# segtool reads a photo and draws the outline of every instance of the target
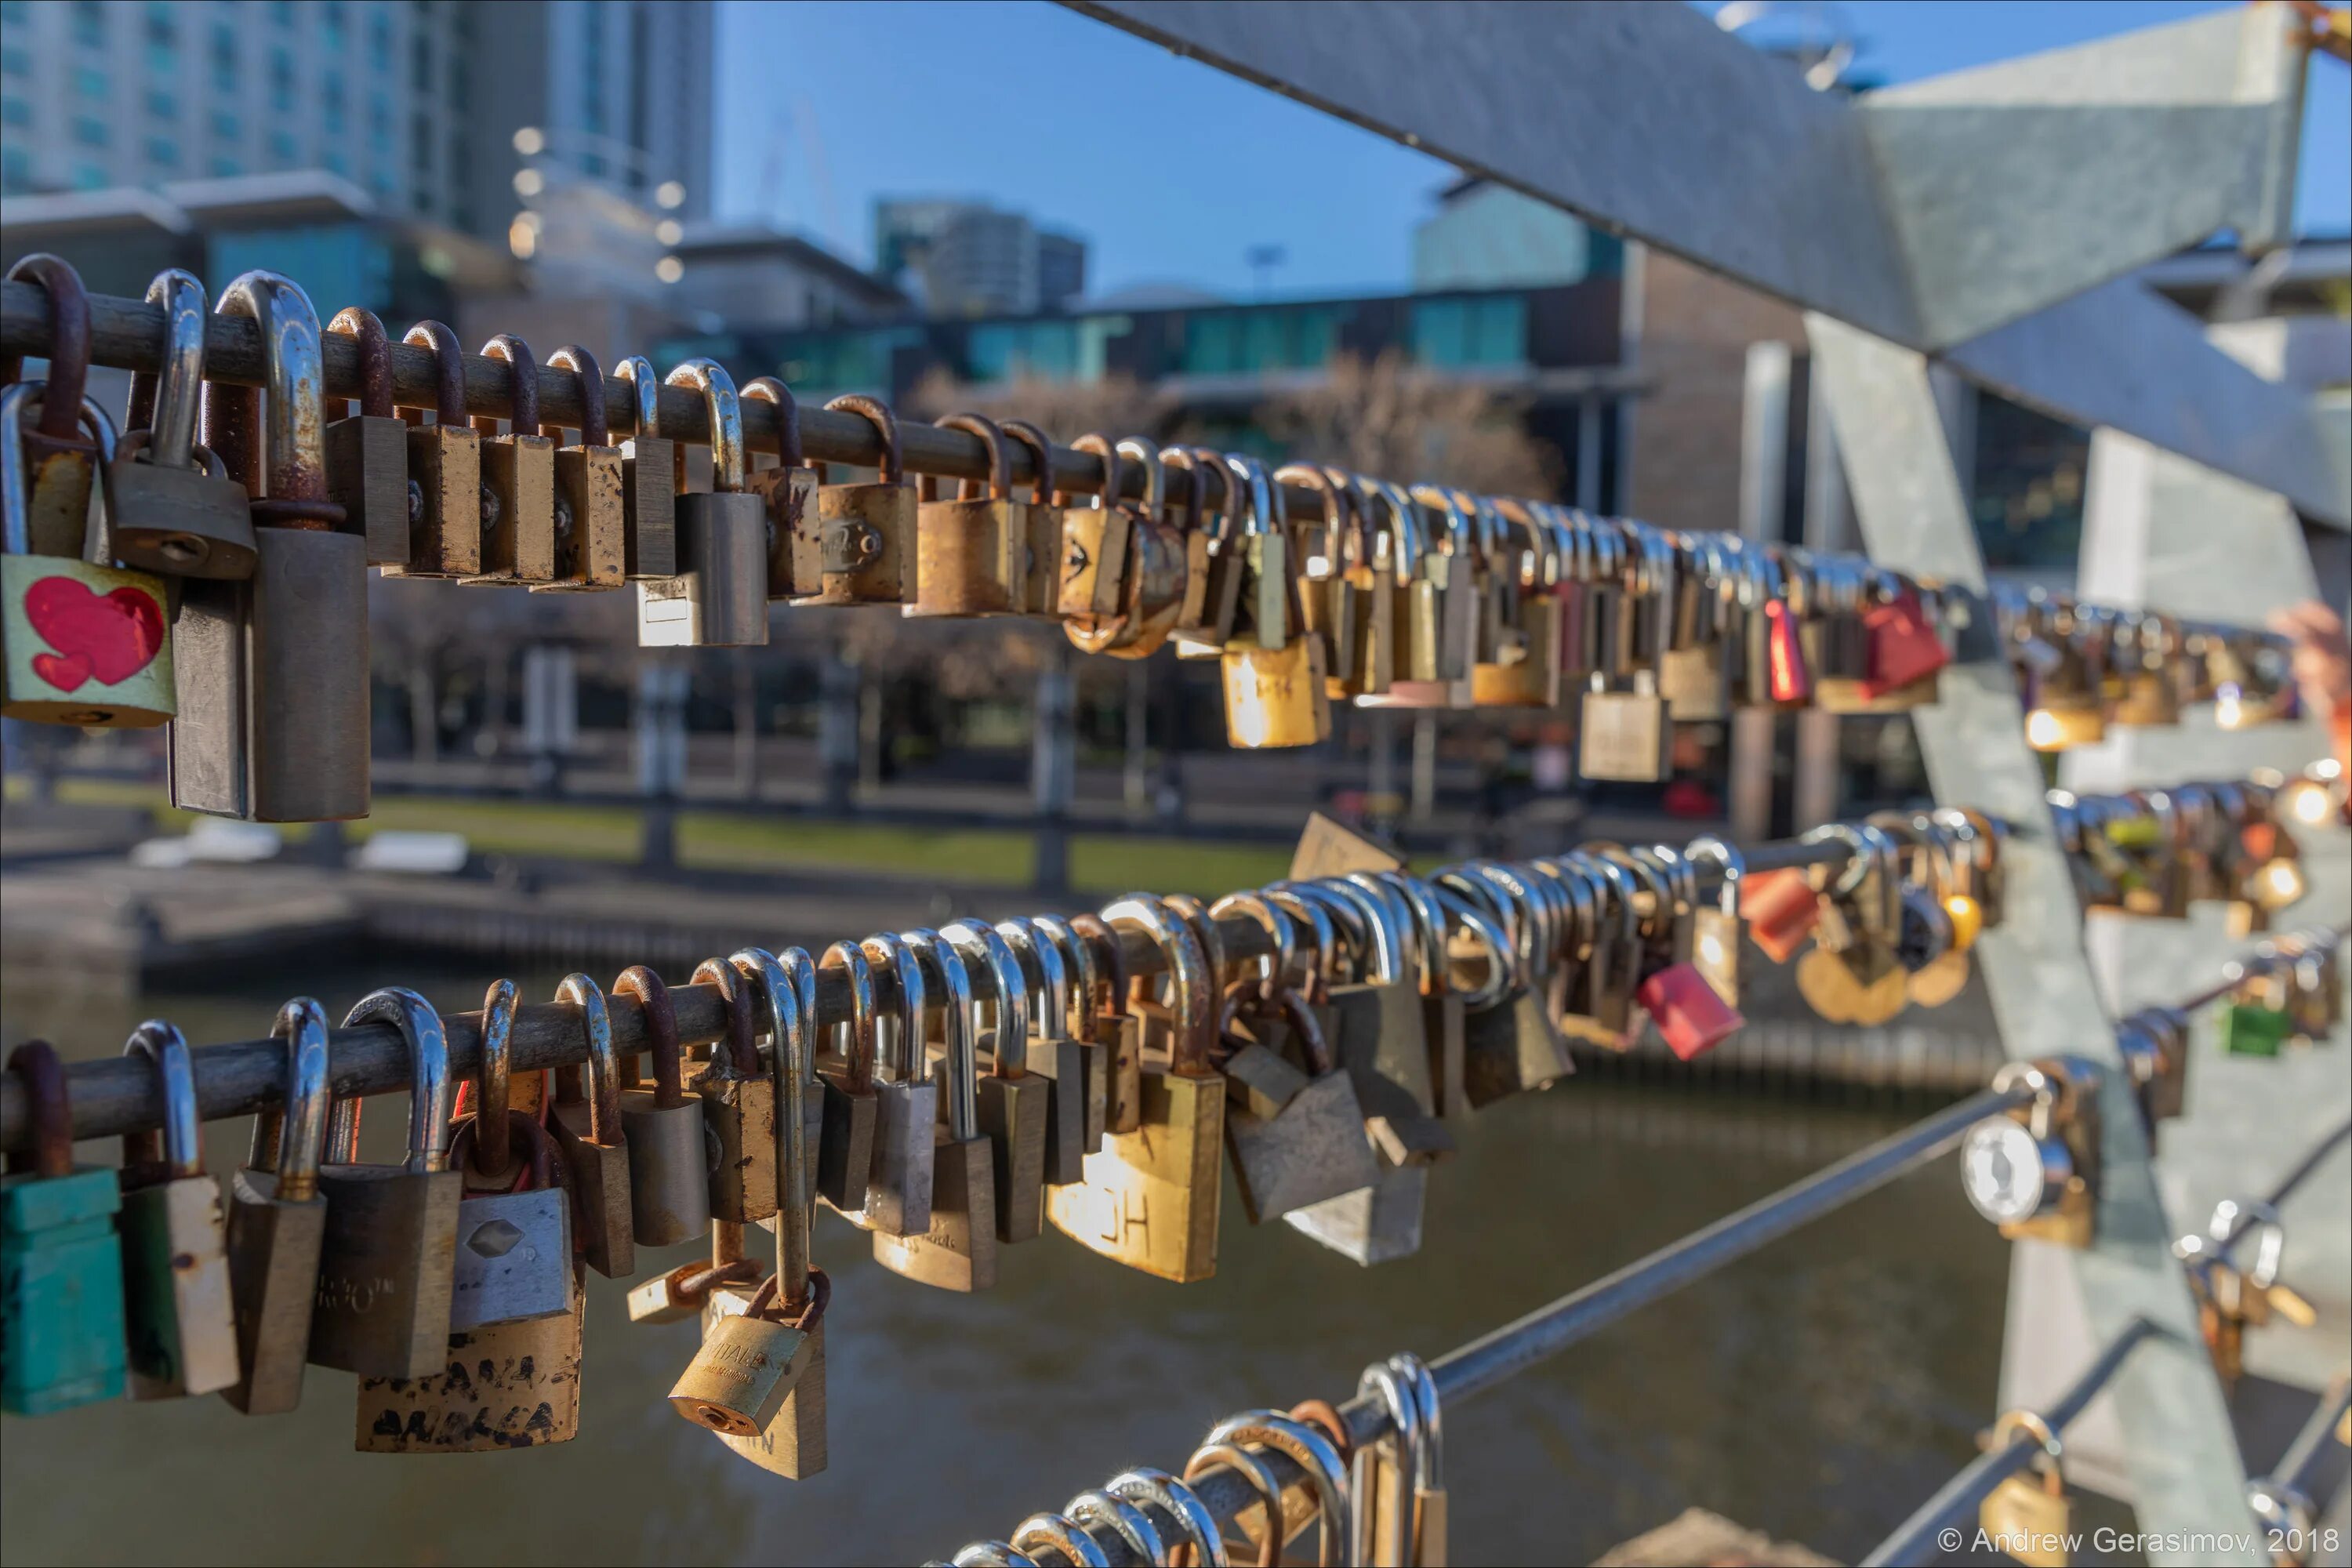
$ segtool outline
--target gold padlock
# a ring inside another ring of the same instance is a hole
[[[971,481],[961,481],[955,500],[936,499],[937,478],[927,474],[921,481],[917,520],[917,595],[902,610],[904,616],[965,617],[1013,614],[1020,607],[1027,576],[1027,504],[1013,498],[1002,432],[992,421],[973,413],[958,413],[938,419],[936,426],[977,436],[986,449],[989,473],[983,496]]]
[[[579,379],[583,409],[579,445],[558,447],[553,455],[554,510],[552,545],[552,581],[532,584],[531,592],[593,592],[618,589],[625,582],[626,560],[625,458],[610,440],[604,385],[598,362],[585,347],[566,344],[549,356],[550,366],[572,372]],[[562,426],[542,424],[541,434],[561,442]]]
[[[1060,574],[1064,548],[1064,511],[1055,499],[1054,467],[1051,442],[1038,427],[1024,420],[1006,420],[1001,426],[1002,433],[1029,449],[1033,465],[1032,494],[1024,508],[1024,531],[1017,614],[1046,619],[1059,619]]]
[[[1991,1537],[1993,1549],[2031,1568],[2064,1568],[2069,1560],[2065,1539],[2072,1516],[2061,1470],[2063,1448],[2057,1435],[2041,1416],[2030,1410],[2006,1412],[1995,1424],[1990,1447],[1997,1453],[2015,1440],[2011,1434],[2022,1432],[2040,1444],[2042,1452],[2032,1463],[2040,1480],[2016,1475],[2005,1478],[1979,1505],[1979,1529]]]
[[[477,416],[472,423],[479,439],[480,491],[480,571],[460,579],[466,585],[509,585],[551,582],[555,574],[555,440],[540,432],[536,359],[520,338],[501,333],[484,344],[483,355],[509,363],[512,387],[509,431],[501,436],[496,416]]]
[[[912,604],[919,594],[917,493],[904,479],[902,451],[897,420],[886,405],[871,397],[852,393],[829,401],[826,410],[854,413],[874,424],[881,438],[882,453],[877,480],[820,487],[813,522],[805,519],[793,542],[793,574],[796,605],[838,606],[868,604]]]

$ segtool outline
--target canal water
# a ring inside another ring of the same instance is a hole
[[[825,1215],[814,1247],[836,1284],[828,1332],[831,1470],[797,1485],[751,1468],[671,1413],[663,1397],[695,1346],[694,1325],[631,1326],[622,1283],[590,1277],[581,1435],[570,1445],[494,1456],[393,1458],[352,1453],[352,1379],[312,1367],[298,1413],[247,1419],[216,1398],[93,1407],[6,1426],[0,1445],[0,1557],[11,1563],[916,1563],[993,1534],[1133,1463],[1178,1469],[1213,1420],[1240,1408],[1351,1395],[1360,1367],[1398,1349],[1433,1357],[1886,1134],[1920,1111],[1585,1079],[1490,1109],[1433,1179],[1424,1247],[1418,1258],[1363,1271],[1279,1224],[1253,1230],[1228,1186],[1218,1277],[1181,1289],[1116,1268],[1053,1233],[1006,1253],[997,1290],[969,1299],[919,1287],[874,1265],[866,1236]],[[1947,1156],[1446,1415],[1456,1562],[1583,1562],[1695,1505],[1853,1562],[1972,1454],[1994,1397],[2009,1248],[1966,1205]],[[6,1044],[37,1033],[91,1055],[151,1015],[171,1017],[197,1043],[264,1035],[278,999],[300,990],[341,1014],[371,983],[396,974],[452,1011],[478,1006],[487,973],[405,956],[372,973],[312,971],[236,980],[208,994],[69,1000],[12,985],[0,1010]],[[364,1122],[368,1159],[391,1158],[405,1121],[396,1099],[376,1100]],[[246,1126],[208,1129],[211,1170],[242,1158]],[[683,1250],[640,1258],[646,1273],[688,1259]],[[527,996],[551,996],[557,974],[527,976]]]

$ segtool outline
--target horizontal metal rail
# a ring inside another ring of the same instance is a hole
[[[1941,1553],[1935,1541],[1936,1531],[1965,1515],[2044,1450],[2038,1437],[2021,1431],[2011,1441],[1986,1454],[1963,1468],[1863,1560],[1864,1568],[1926,1563]],[[2053,1405],[2038,1413],[2052,1433],[2062,1435],[2119,1370],[2133,1350],[2156,1331],[2154,1325],[2141,1318],[2119,1335]]]
[[[144,1058],[118,1058],[76,1062],[66,1070],[75,1139],[109,1137],[161,1126],[163,1107],[156,1076]],[[194,1053],[198,1110],[204,1121],[247,1115],[278,1103],[282,1096],[286,1048],[278,1040],[261,1038],[201,1047]],[[411,1079],[404,1044],[390,1026],[372,1026],[333,1031],[331,1039],[333,1092],[347,1098],[406,1091]],[[513,1070],[523,1072],[582,1063],[588,1051],[577,1007],[550,1003],[519,1007],[510,1036]],[[725,1007],[715,985],[678,985],[669,991],[681,1043],[691,1046],[719,1040],[725,1030]],[[1836,841],[1767,843],[1745,854],[1750,871],[1842,863],[1849,849]],[[443,1015],[452,1075],[462,1081],[478,1071],[480,1011]],[[0,1074],[0,1149],[30,1144],[23,1089],[14,1074]],[[648,1048],[642,1010],[635,999],[614,994],[607,1001],[615,1047],[624,1057]],[[1263,928],[1246,916],[1230,916],[1217,922],[1226,955],[1234,961],[1264,956],[1270,947]],[[838,972],[819,972],[818,1018],[821,1026],[848,1021],[851,1003],[848,980]],[[1121,949],[1130,973],[1157,973],[1164,965],[1158,947],[1139,931],[1125,931]],[[985,966],[975,966],[970,978],[981,1000],[993,1000],[993,982]],[[882,1006],[896,1006],[896,993],[887,975],[875,976]]]
[[[1949,1148],[1975,1124],[2031,1100],[2030,1088],[1981,1091],[1432,1362],[1429,1367],[1447,1415],[1460,1403],[1504,1385],[1517,1374],[1631,1315],[1672,1292],[1759,1249],[1815,1218],[1851,1203]],[[1211,1468],[1191,1485],[1223,1527],[1261,1506],[1261,1497],[1247,1479],[1227,1467]],[[1360,1396],[1338,1408],[1355,1448],[1377,1442],[1391,1430],[1385,1408],[1376,1400]],[[1294,1513],[1288,1499],[1309,1486],[1304,1470],[1282,1454],[1259,1454],[1286,1488],[1286,1516]],[[1112,1564],[1138,1563],[1141,1561],[1115,1542],[1097,1540]]]
[[[2316,1495],[2321,1461],[2332,1452],[2335,1430],[2352,1408],[2352,1375],[2341,1373],[2333,1379],[2284,1456],[2267,1475],[2250,1484],[2250,1492],[2259,1489],[2275,1495],[2283,1490],[2315,1506],[2324,1500]]]
[[[2170,1005],[2177,1011],[2194,1011],[2231,994],[2248,980],[2263,977],[2291,967],[2299,957],[2311,951],[2324,951],[2343,942],[2345,933],[2338,928],[2317,928],[2310,931],[2284,933],[2269,945],[2273,951],[2265,952],[2259,948],[2229,962],[2224,967],[2223,978]],[[2291,942],[2300,944],[2290,948],[2284,944]]]

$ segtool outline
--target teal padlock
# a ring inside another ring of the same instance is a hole
[[[7,1063],[25,1086],[35,1148],[29,1157],[12,1153],[0,1190],[0,1408],[16,1415],[41,1415],[121,1395],[124,1387],[126,1352],[122,1276],[114,1219],[121,1197],[113,1169],[73,1165],[70,1119],[63,1072],[52,1047],[37,1039],[16,1047]]]

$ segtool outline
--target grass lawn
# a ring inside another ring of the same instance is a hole
[[[1034,838],[1020,828],[933,829],[695,810],[680,813],[677,831],[679,858],[687,866],[750,870],[805,868],[940,877],[971,883],[1023,887],[1033,876]],[[477,851],[615,862],[635,859],[641,842],[638,811],[632,807],[480,798],[378,795],[370,818],[345,825],[355,841],[382,829],[462,832]],[[1106,834],[1077,834],[1071,846],[1071,881],[1088,892],[1111,894],[1141,889],[1211,896],[1270,881],[1286,874],[1290,852],[1282,847]],[[196,815],[171,809],[157,786],[130,781],[70,779],[58,784],[61,802],[150,808],[164,831],[184,830]],[[14,775],[7,780],[8,798],[21,798],[29,781]],[[308,825],[290,825],[289,838],[308,834]]]

